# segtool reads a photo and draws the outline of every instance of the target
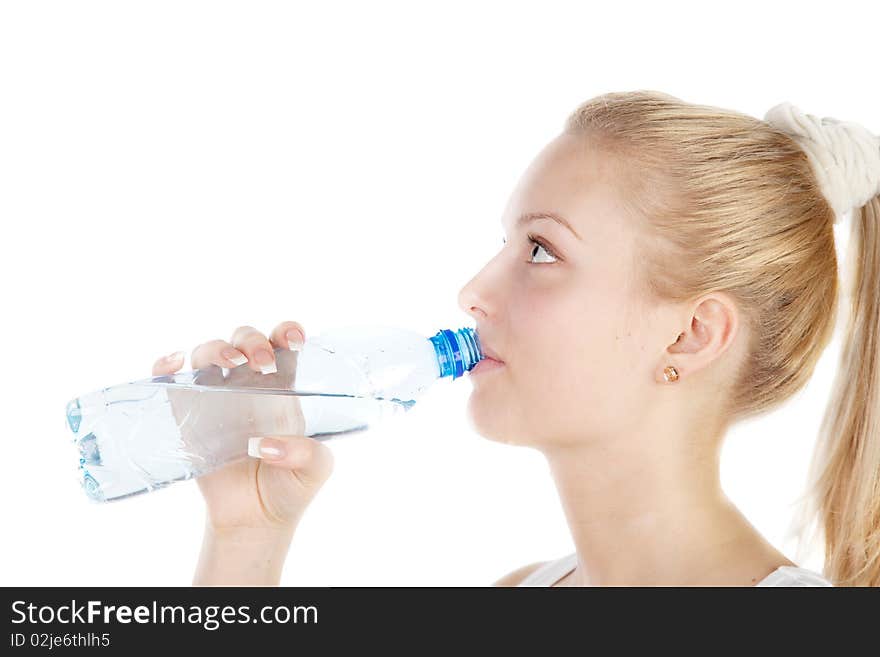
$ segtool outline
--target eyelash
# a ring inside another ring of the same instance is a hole
[[[528,241],[533,244],[537,245],[544,249],[548,254],[558,261],[560,258],[556,254],[544,241],[533,234],[529,233],[527,236]],[[551,265],[557,263],[549,263],[545,262],[539,263],[530,263],[528,264],[543,265]],[[503,239],[503,244],[506,244],[506,239]]]

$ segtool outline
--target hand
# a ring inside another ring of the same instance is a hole
[[[214,535],[239,534],[243,531],[254,530],[251,534],[277,532],[289,534],[299,521],[308,505],[332,472],[333,458],[331,450],[321,442],[303,435],[304,426],[302,413],[297,396],[253,395],[231,395],[223,411],[226,424],[232,423],[244,443],[252,436],[264,436],[260,446],[281,448],[281,456],[274,458],[248,458],[231,463],[195,479],[206,502],[208,527]],[[305,331],[299,323],[289,321],[278,324],[269,338],[251,326],[241,326],[234,331],[230,341],[212,340],[196,347],[190,356],[193,370],[205,370],[199,376],[220,379],[219,385],[232,386],[245,381],[250,387],[288,387],[295,376],[296,351],[289,351],[289,334],[305,342]],[[157,360],[152,369],[153,376],[172,374],[180,369],[184,361],[179,356],[177,361]],[[199,419],[204,426],[217,426],[216,416],[206,420],[204,411]],[[229,368],[229,374],[224,382],[220,368]],[[193,393],[187,390],[175,390],[172,394]],[[198,427],[189,426],[188,430],[198,435]],[[238,365],[243,355],[248,363]],[[214,379],[209,385],[218,385]]]

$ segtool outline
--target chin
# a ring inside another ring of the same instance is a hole
[[[475,392],[469,398],[466,411],[467,418],[473,430],[482,437],[495,442],[513,445],[526,445],[530,443],[528,437],[521,435],[517,427],[522,425],[510,415],[506,406],[500,407],[496,404],[490,404],[479,398],[479,394]]]

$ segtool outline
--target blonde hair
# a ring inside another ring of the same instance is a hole
[[[723,414],[727,423],[774,410],[805,387],[836,328],[839,306],[838,266],[833,225],[837,216],[819,184],[815,164],[793,136],[768,122],[731,110],[689,103],[659,91],[605,93],[580,105],[566,120],[564,132],[588,137],[590,144],[613,157],[619,175],[614,178],[622,203],[643,225],[638,268],[642,292],[673,302],[684,302],[711,291],[723,291],[735,300],[748,336],[747,352],[729,383]],[[812,517],[824,532],[825,560],[823,575],[838,586],[880,586],[880,345],[877,340],[880,321],[880,197],[875,196],[853,212],[848,258],[852,295],[840,367],[821,427],[810,471],[809,505],[803,515]]]

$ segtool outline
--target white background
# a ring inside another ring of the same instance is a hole
[[[3,229],[3,455],[0,581],[3,585],[188,585],[202,540],[203,504],[194,480],[114,504],[91,504],[77,484],[77,456],[63,416],[68,399],[107,385],[148,377],[153,360],[172,351],[190,349],[248,323],[268,332],[283,319],[301,321],[309,335],[352,322],[391,324],[431,334],[440,328],[474,325],[457,306],[457,292],[501,246],[500,214],[520,174],[579,102],[608,91],[654,89],[758,116],[785,99],[816,116],[832,116],[880,130],[876,77],[878,9],[854,3],[737,3],[722,11],[704,3],[454,2],[53,2],[32,1],[0,5],[0,213]],[[336,470],[302,520],[281,579],[284,585],[485,585],[525,563],[555,558],[573,549],[547,466],[539,452],[487,441],[472,430],[463,414],[471,386],[466,378],[433,390],[403,420],[333,444]],[[730,431],[723,456],[721,483],[766,538],[794,559],[794,544],[785,535],[800,493],[839,351],[837,338],[825,354],[810,387],[779,412]],[[818,554],[805,567],[821,568]]]

